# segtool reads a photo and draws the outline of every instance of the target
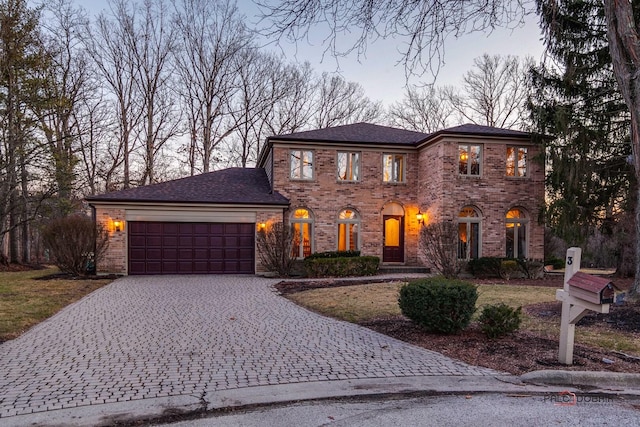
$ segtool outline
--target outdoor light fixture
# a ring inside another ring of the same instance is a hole
[[[418,223],[423,224],[424,224],[424,214],[419,210],[417,214],[416,213],[416,217],[418,221]]]
[[[113,223],[114,231],[118,232],[122,231],[123,227],[123,221],[119,220],[114,220]]]
[[[260,231],[264,231],[266,228],[266,223],[264,222],[260,222],[258,226]]]

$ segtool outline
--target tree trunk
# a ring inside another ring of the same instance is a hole
[[[604,2],[610,53],[615,76],[624,99],[631,114],[631,141],[636,180],[640,183],[640,38],[637,26],[634,19],[633,4],[630,0],[605,0]],[[640,294],[640,194],[638,194],[635,209],[635,220],[636,252],[635,279],[629,293],[633,298],[638,298]]]

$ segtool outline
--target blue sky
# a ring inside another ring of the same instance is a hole
[[[321,45],[322,39],[319,28],[316,40],[310,44],[306,41],[301,41],[296,44],[281,44],[280,47],[289,60],[309,61],[317,72],[339,72],[346,80],[358,82],[363,86],[367,95],[373,100],[383,101],[386,105],[402,99],[406,82],[404,67],[397,62],[402,58],[398,52],[398,44],[403,40],[379,40],[370,45],[365,57],[358,58],[355,53],[350,56],[337,59],[325,54],[325,47]],[[476,33],[456,39],[450,38],[445,45],[445,63],[436,80],[437,85],[458,85],[463,74],[473,66],[473,59],[485,53],[494,54],[522,56],[532,56],[535,61],[540,61],[544,51],[536,15],[530,15],[523,26],[514,30],[499,29],[490,34]],[[92,13],[96,13],[107,7],[107,0],[77,0],[77,2]],[[257,8],[251,0],[238,0],[238,6],[247,16],[250,21],[256,21],[255,15]],[[434,78],[430,75],[425,75],[422,79],[414,78],[411,83],[430,83]]]

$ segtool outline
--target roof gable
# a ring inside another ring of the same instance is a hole
[[[278,192],[272,191],[265,171],[261,168],[229,168],[221,170],[169,181],[92,196],[86,197],[87,202],[154,202],[179,203],[243,204],[259,204],[288,205],[289,201]]]

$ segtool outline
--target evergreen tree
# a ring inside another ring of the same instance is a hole
[[[630,132],[630,114],[617,87],[608,46],[606,21],[602,3],[596,0],[579,1],[536,0],[548,52],[552,60],[532,70],[533,91],[530,107],[537,132],[553,137],[546,144],[547,163],[549,167],[547,178],[548,203],[544,213],[549,226],[571,245],[584,245],[586,237],[596,230],[612,237],[623,235],[621,231],[624,212],[633,211],[635,182],[631,155]],[[619,252],[629,243],[619,239]],[[619,259],[628,258],[619,253]]]

